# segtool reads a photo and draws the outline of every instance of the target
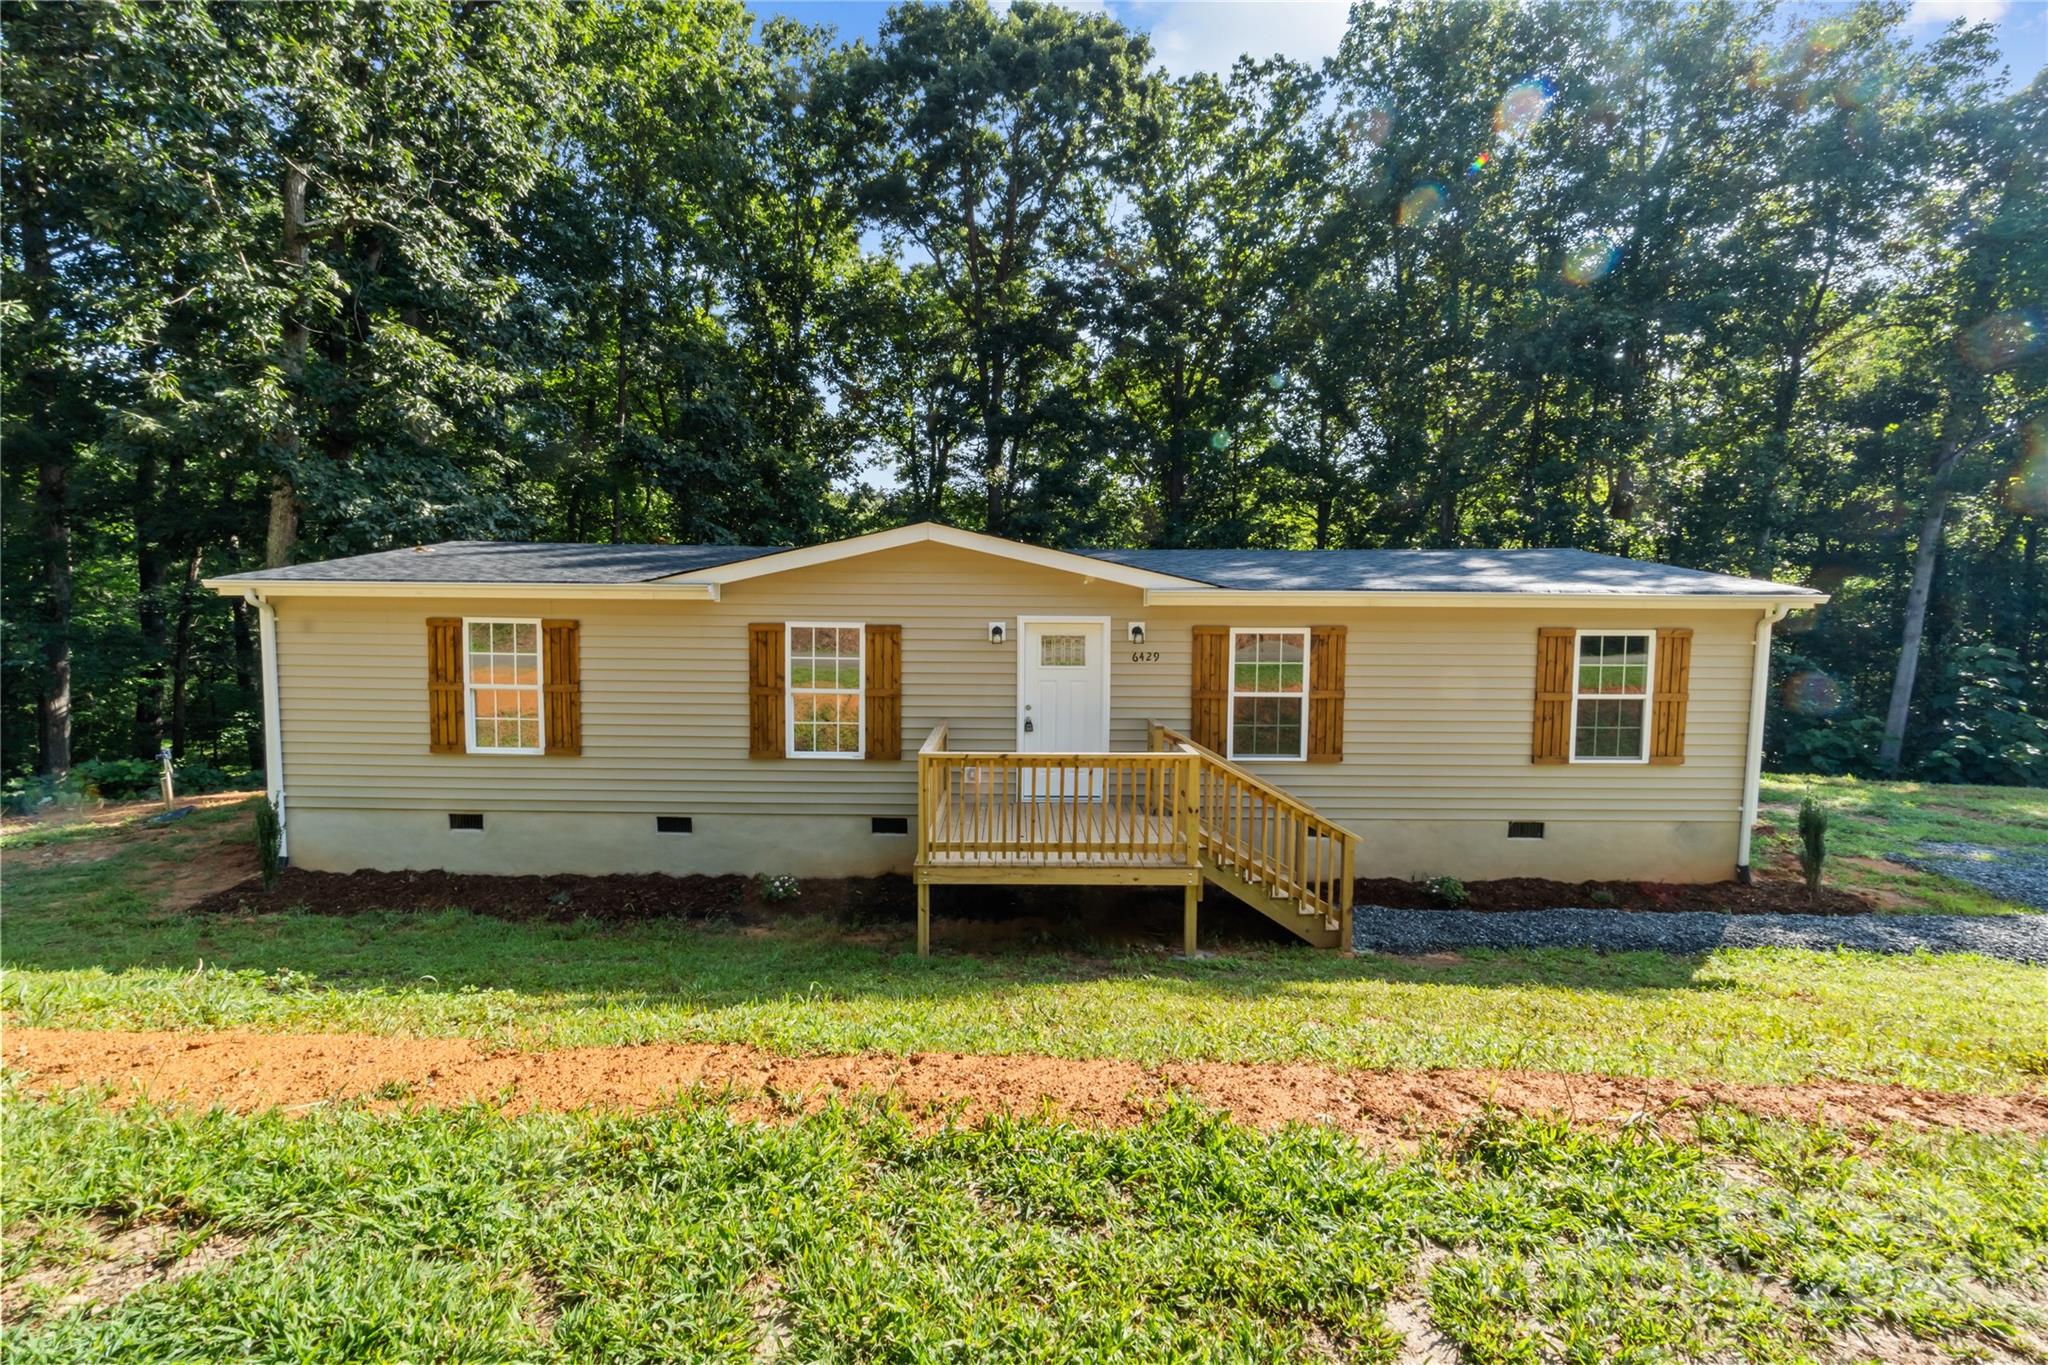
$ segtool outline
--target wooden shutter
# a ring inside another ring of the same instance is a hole
[[[1686,719],[1689,696],[1690,659],[1693,631],[1689,628],[1666,628],[1657,630],[1649,763],[1674,766],[1684,762]]]
[[[1571,731],[1571,708],[1573,657],[1575,629],[1566,627],[1547,627],[1538,629],[1533,735],[1531,762],[1538,764],[1563,764],[1569,762]]]
[[[1308,733],[1307,758],[1308,762],[1335,763],[1342,761],[1344,719],[1346,626],[1311,626],[1310,637],[1307,718]]]
[[[434,617],[426,620],[427,648],[427,689],[430,753],[465,753],[463,689],[463,636],[461,618]]]
[[[580,633],[578,620],[542,620],[542,648],[545,754],[552,756],[579,756],[581,752]]]
[[[867,625],[866,632],[865,706],[866,716],[866,758],[873,760],[897,760],[901,758],[902,738],[901,709],[901,627],[897,625]]]
[[[749,758],[781,758],[785,756],[784,698],[785,682],[784,653],[785,629],[781,622],[749,625]]]
[[[1189,736],[1194,742],[1218,753],[1226,752],[1227,728],[1229,630],[1220,626],[1196,626],[1192,628],[1190,714]]]

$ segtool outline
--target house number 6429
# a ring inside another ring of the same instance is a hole
[[[1130,656],[1130,661],[1134,663],[1144,663],[1157,662],[1161,657],[1161,652],[1155,651],[1133,651]]]

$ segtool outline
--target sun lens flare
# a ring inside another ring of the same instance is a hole
[[[1547,78],[1530,77],[1509,86],[1495,108],[1494,125],[1496,133],[1509,137],[1522,137],[1532,130],[1547,109],[1555,93],[1554,84]]]
[[[1402,200],[1398,212],[1398,221],[1401,227],[1423,227],[1435,219],[1445,206],[1445,192],[1441,186],[1433,182],[1425,182],[1411,190]]]
[[[2019,462],[2005,489],[2005,504],[2015,513],[2037,518],[2048,517],[2048,416],[2029,421],[2022,430],[2022,448]]]
[[[1378,108],[1356,111],[1346,119],[1345,124],[1348,134],[1354,142],[1375,150],[1385,145],[1391,131],[1392,118],[1386,111]]]
[[[1818,718],[1834,715],[1843,708],[1843,693],[1838,683],[1826,673],[1819,670],[1803,670],[1790,675],[1781,686],[1781,699],[1786,710],[1803,717]]]
[[[1212,433],[1209,444],[1214,451],[1220,452],[1226,450],[1230,444],[1231,439],[1228,431],[1218,430]]]
[[[1961,334],[1957,341],[1958,351],[1965,362],[1980,371],[1987,372],[2003,369],[2030,354],[2041,344],[2043,330],[2038,320],[2027,312],[2015,311],[1995,315],[1976,324]]]
[[[1604,237],[1589,237],[1578,243],[1567,253],[1563,268],[1563,275],[1567,282],[1575,286],[1584,287],[1596,282],[1610,273],[1619,260],[1619,249]]]
[[[1478,175],[1490,163],[1491,159],[1489,153],[1481,152],[1468,164],[1465,174],[1469,177]]]

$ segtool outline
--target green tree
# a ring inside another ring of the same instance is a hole
[[[945,6],[903,5],[891,10],[875,50],[853,63],[842,89],[843,106],[858,118],[858,146],[871,162],[863,203],[893,245],[926,263],[959,320],[976,410],[983,524],[993,532],[1011,529],[1017,501],[1047,469],[1036,461],[1045,411],[1075,346],[1075,307],[1064,266],[1073,251],[1099,238],[1110,191],[1105,175],[1126,136],[1149,53],[1145,40],[1107,17],[1021,0],[999,15],[983,0],[954,0]]]

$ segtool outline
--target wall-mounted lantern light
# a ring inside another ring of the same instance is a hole
[[[988,640],[993,645],[1001,645],[1006,639],[1006,623],[999,621],[991,621],[988,627]]]
[[[1128,637],[1131,644],[1136,645],[1142,645],[1145,639],[1145,623],[1137,621],[1133,621],[1128,624]]]

